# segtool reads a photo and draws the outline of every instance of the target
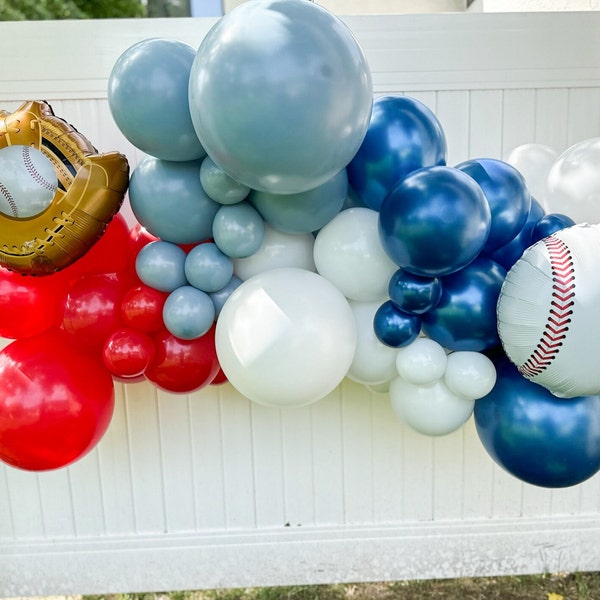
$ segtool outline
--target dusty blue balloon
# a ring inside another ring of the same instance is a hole
[[[222,205],[213,219],[212,235],[217,246],[226,256],[233,258],[244,258],[252,255],[259,249],[264,238],[265,231],[264,220],[254,207],[245,201],[234,205]]]
[[[489,236],[484,247],[484,251],[492,251],[509,242],[518,234],[525,224],[531,205],[531,197],[523,177],[513,166],[501,160],[485,158],[467,160],[455,167],[472,177],[480,186],[490,206],[491,214],[491,224]]]
[[[194,48],[180,41],[163,38],[151,38],[134,44],[119,57],[113,67],[108,81],[108,98],[110,110],[117,125],[126,138],[135,146],[150,155],[166,160],[185,161],[199,159],[206,154],[197,136],[191,119],[188,93],[190,72],[197,52]]]
[[[213,303],[208,294],[194,287],[184,285],[171,292],[167,298],[163,307],[163,319],[166,329],[176,337],[186,340],[196,339],[208,332],[215,320],[215,311]]]
[[[226,285],[221,289],[215,292],[209,294],[214,305],[217,318],[226,301],[233,292],[242,282],[242,280],[234,275]]]
[[[203,159],[200,170],[200,179],[202,187],[209,197],[218,203],[227,205],[237,203],[245,199],[250,192],[250,188],[236,181],[230,177],[219,167],[214,162],[211,158],[207,156]]]
[[[406,175],[420,168],[445,165],[447,149],[446,139],[441,125],[434,113],[423,103],[410,96],[382,96],[375,99],[371,119],[364,141],[348,166],[348,171],[350,184],[367,207],[378,211],[385,196]]]
[[[319,230],[335,217],[341,210],[347,198],[348,186],[347,170],[343,169],[324,184],[313,189],[295,194],[284,195],[258,191],[252,191],[249,200],[265,220],[274,228],[285,233],[300,234],[310,233]]]
[[[199,177],[200,161],[177,162],[160,160],[153,157],[146,157],[137,166],[130,177],[129,196],[132,210],[137,219],[149,232],[163,240],[179,244],[192,244],[207,240],[212,236],[212,221],[221,205],[213,201],[202,188]]]
[[[388,300],[379,307],[375,314],[373,324],[374,332],[377,338],[384,344],[390,347],[397,348],[403,347],[409,344],[417,338],[421,329],[421,322],[419,316],[407,313],[401,310],[390,301]]]
[[[193,248],[188,254],[185,261],[185,274],[188,281],[191,285],[205,292],[215,292],[223,288],[230,280],[233,274],[233,261],[227,256],[213,243],[204,243]]]
[[[190,75],[190,109],[196,131],[209,156],[231,177],[253,189],[283,194],[302,192],[324,183],[347,165],[358,149],[367,129],[372,107],[372,81],[365,55],[348,27],[336,16],[314,3],[303,0],[255,0],[242,4],[222,17],[201,42]]]
[[[184,269],[186,254],[179,246],[169,242],[158,240],[145,245],[138,253],[135,264],[136,272],[141,281],[148,286],[164,292],[170,292],[179,287],[187,284]]]
[[[475,403],[474,416],[477,433],[485,449],[495,462],[516,478],[533,485],[549,488],[563,488],[579,484],[593,476],[600,468],[600,396],[586,396],[568,399],[558,398],[543,387],[524,378],[507,358],[503,356],[494,360],[496,368],[497,380],[493,390]]]

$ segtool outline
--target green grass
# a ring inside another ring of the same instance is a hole
[[[126,594],[99,596],[84,596],[82,600],[600,600],[600,573],[580,573],[480,578],[473,578],[353,584],[302,586],[194,591],[181,591],[145,594]]]

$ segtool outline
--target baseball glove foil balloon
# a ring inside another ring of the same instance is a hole
[[[29,146],[41,152],[54,166],[58,184],[51,203],[41,212],[32,216],[22,217],[9,214],[0,214],[0,264],[8,269],[28,275],[47,275],[66,267],[84,254],[102,236],[107,224],[120,208],[129,182],[129,167],[126,157],[117,152],[99,154],[90,141],[62,119],[56,116],[48,102],[28,101],[13,113],[0,110],[0,149],[14,145]]]

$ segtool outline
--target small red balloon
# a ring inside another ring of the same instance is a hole
[[[219,370],[217,374],[211,382],[211,385],[221,385],[228,382],[227,376],[226,376],[224,372],[220,367]]]
[[[168,296],[168,294],[142,284],[128,290],[123,297],[121,304],[121,315],[124,323],[128,326],[144,332],[151,333],[157,332],[162,329],[164,325],[162,313],[164,304]]]
[[[144,372],[155,355],[154,343],[151,337],[146,333],[132,329],[123,328],[112,333],[104,345],[103,354],[104,363],[112,375],[123,379],[140,377]]]
[[[8,464],[25,470],[40,471],[63,467],[76,461],[92,449],[101,439],[109,425],[114,410],[114,388],[111,375],[101,362],[74,348],[62,331],[52,330],[32,337],[14,341],[0,352],[0,459]]]
[[[209,385],[217,374],[220,368],[216,353],[215,342],[215,325],[202,337],[192,340],[182,340],[174,336],[165,329],[154,335],[155,349],[155,357],[145,373],[146,377],[157,387],[170,392],[179,393],[185,393],[194,391]]]

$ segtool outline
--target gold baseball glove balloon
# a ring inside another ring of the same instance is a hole
[[[80,257],[100,238],[108,223],[120,208],[129,182],[129,167],[126,157],[117,152],[99,154],[90,141],[62,119],[56,116],[48,102],[28,101],[13,113],[0,110],[0,149],[12,145],[30,146],[42,152],[54,166],[59,184],[50,205],[38,215],[22,218],[0,213],[0,264],[11,270],[30,275],[47,275],[66,267]]]

